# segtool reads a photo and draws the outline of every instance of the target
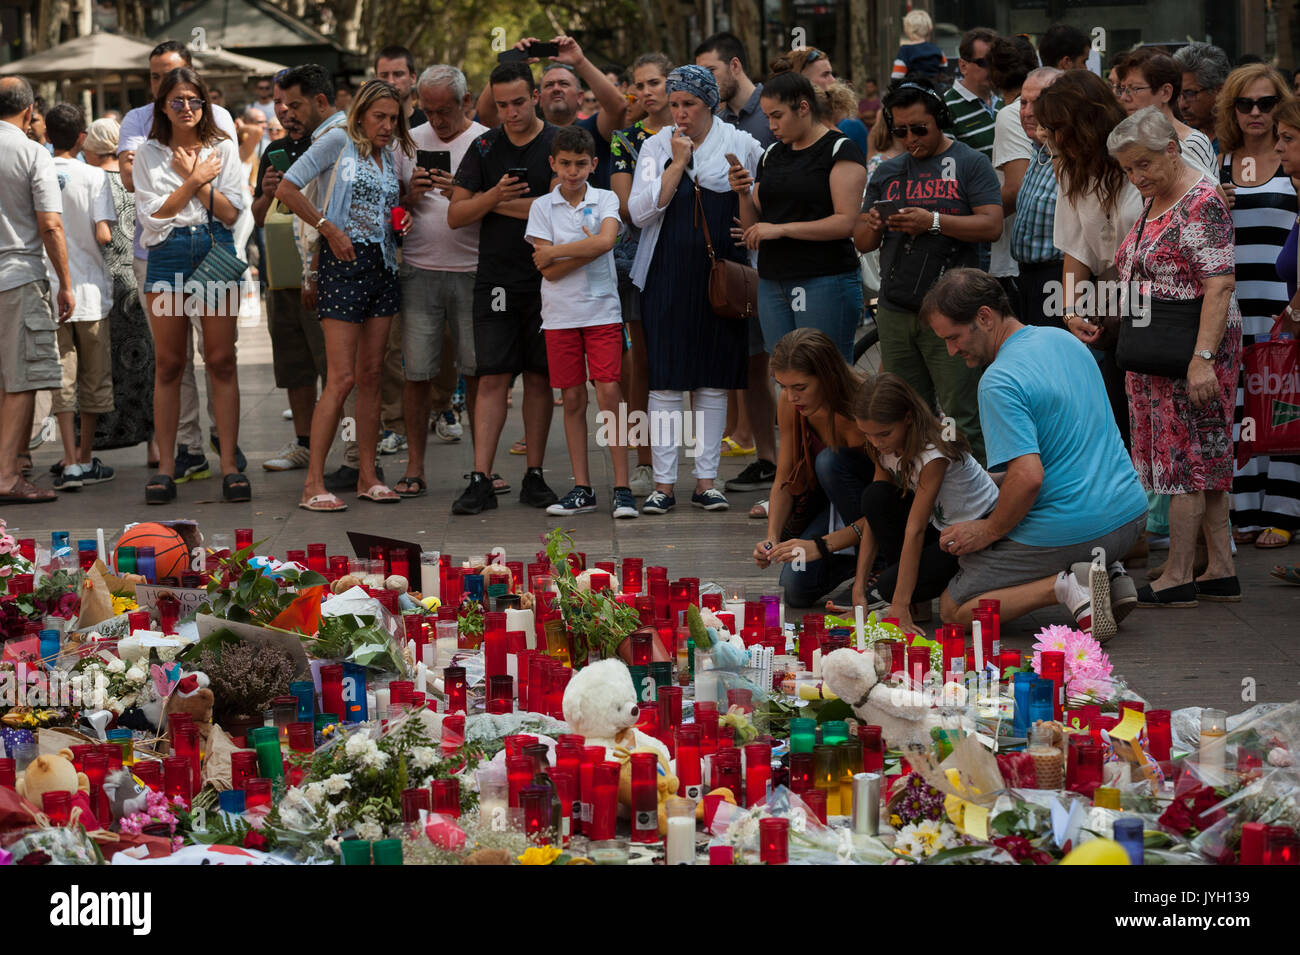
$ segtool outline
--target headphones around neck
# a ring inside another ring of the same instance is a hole
[[[892,92],[910,89],[919,91],[933,101],[937,108],[935,119],[940,129],[949,129],[953,124],[953,118],[950,110],[940,93],[929,87],[918,83],[905,81],[900,84]],[[889,107],[881,107],[887,124],[891,129],[894,125],[892,111]]]

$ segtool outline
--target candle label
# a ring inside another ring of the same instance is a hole
[[[657,814],[653,811],[639,810],[634,813],[634,830],[638,832],[657,830]]]
[[[570,810],[571,818],[581,821],[586,821],[588,817],[586,805],[576,798],[573,802]]]
[[[685,788],[685,798],[691,799],[693,801],[698,803],[702,797],[702,786],[697,784],[698,785],[687,785]]]

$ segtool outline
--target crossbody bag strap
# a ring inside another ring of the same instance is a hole
[[[700,228],[703,232],[709,257],[712,263],[716,258],[702,204],[701,192],[698,182],[694,182],[695,204],[695,225]]]

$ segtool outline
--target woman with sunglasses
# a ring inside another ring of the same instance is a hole
[[[1156,106],[1174,127],[1182,147],[1185,160],[1218,182],[1214,148],[1205,134],[1183,123],[1178,110],[1183,72],[1173,58],[1152,48],[1143,48],[1128,55],[1117,68],[1119,83],[1116,94],[1129,116],[1146,106]]]
[[[148,256],[145,303],[155,343],[154,421],[161,469],[145,486],[147,504],[167,504],[177,497],[173,472],[182,374],[186,364],[190,314],[201,314],[204,357],[220,444],[224,500],[234,502],[251,500],[250,481],[237,469],[236,456],[239,408],[235,347],[235,324],[240,296],[237,284],[234,289],[189,289],[189,279],[215,244],[234,254],[232,229],[243,205],[243,179],[237,144],[216,127],[204,82],[194,70],[184,67],[169,72],[158,88],[151,135],[135,156],[133,173],[137,211]]]
[[[1281,75],[1265,64],[1248,64],[1228,74],[1218,100],[1216,134],[1221,148],[1221,184],[1235,193],[1231,211],[1235,232],[1235,273],[1242,316],[1243,348],[1268,338],[1276,316],[1289,302],[1287,286],[1276,270],[1276,261],[1297,219],[1297,191],[1277,152],[1278,133],[1275,121],[1278,108],[1292,99]],[[1231,503],[1235,542],[1265,549],[1287,546],[1300,525],[1300,457],[1256,456],[1237,469],[1233,478]],[[1243,416],[1244,391],[1238,388],[1236,421]]]

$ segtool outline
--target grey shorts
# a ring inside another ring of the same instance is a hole
[[[475,273],[431,270],[403,263],[399,270],[402,292],[402,340],[404,376],[407,381],[433,381],[439,376],[445,329],[454,344],[457,371],[462,375],[472,376],[476,374],[475,344],[473,310]]]
[[[62,374],[57,336],[57,325],[54,315],[49,283],[42,279],[0,292],[0,393],[18,393],[48,389],[59,390],[62,383]]]
[[[1069,569],[1074,563],[1094,560],[1096,548],[1104,549],[1107,564],[1121,559],[1131,548],[1146,525],[1145,511],[1141,516],[1098,538],[1072,545],[1048,547],[1026,545],[1004,538],[984,550],[961,556],[959,560],[959,570],[949,583],[946,593],[958,607],[975,598],[1002,589],[1043,579]]]

